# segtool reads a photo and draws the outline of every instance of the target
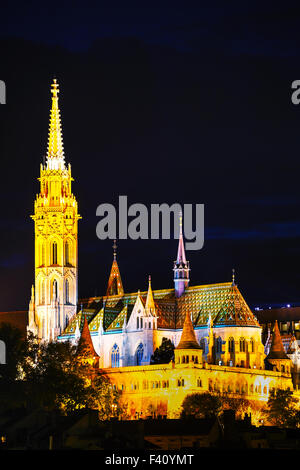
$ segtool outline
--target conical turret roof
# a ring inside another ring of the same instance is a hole
[[[189,312],[186,312],[185,320],[184,321],[183,328],[180,341],[176,349],[201,349],[200,346],[197,341],[194,330],[193,326]]]
[[[284,349],[280,333],[278,326],[277,320],[276,319],[272,337],[272,341],[269,353],[267,357],[267,359],[289,359],[284,350]]]
[[[93,344],[90,333],[86,315],[84,317],[84,322],[81,334],[78,345],[77,351],[77,355],[81,355],[89,357],[97,357],[98,355],[95,350]]]

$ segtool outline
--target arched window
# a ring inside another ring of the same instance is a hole
[[[65,244],[65,265],[69,265],[70,263],[70,245],[68,241],[66,241]]]
[[[53,300],[57,300],[58,296],[58,284],[56,279],[54,279],[52,285],[52,298]]]
[[[240,352],[245,352],[246,350],[246,342],[244,338],[240,338]]]
[[[41,304],[45,304],[45,281],[43,281],[45,280],[41,281],[40,286],[41,291],[40,292],[40,302]]]
[[[228,339],[228,351],[230,352],[234,352],[234,348],[235,350],[234,345],[235,347],[234,341],[234,337],[233,339],[232,337]]]
[[[111,356],[111,367],[116,368],[114,367],[119,367],[119,348],[116,344],[115,343],[112,349]]]
[[[137,317],[137,329],[139,329],[139,317]]]
[[[142,344],[139,344],[138,348],[137,346],[136,355],[136,363],[138,366],[142,364],[143,357],[144,353],[144,349]]]
[[[207,342],[205,338],[201,338],[200,343],[200,348],[203,350],[203,354],[206,354],[207,352]]]
[[[217,338],[216,347],[217,353],[220,353],[218,354],[222,353],[222,338],[220,337]]]
[[[42,243],[42,247],[41,260],[41,264],[44,265],[45,265],[45,245],[46,244]]]
[[[57,265],[57,242],[53,242],[52,247],[52,265]]]
[[[70,291],[69,280],[67,279],[65,283],[65,301],[67,304],[70,303]]]
[[[39,245],[39,259],[38,263],[40,266],[45,265],[45,247],[44,242],[41,241]]]

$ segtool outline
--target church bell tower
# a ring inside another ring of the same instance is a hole
[[[72,193],[71,186],[72,179],[70,163],[66,167],[64,154],[60,112],[58,105],[59,86],[55,78],[51,86],[52,104],[50,115],[50,124],[46,162],[40,166],[40,192],[36,198],[34,206],[34,215],[31,216],[34,221],[35,233],[35,289],[32,289],[32,295],[29,312],[29,324],[28,329],[37,335],[39,339],[54,340],[66,327],[70,319],[76,312],[78,297],[78,220],[81,218],[78,213],[77,201]]]

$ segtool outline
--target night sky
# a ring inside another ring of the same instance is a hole
[[[7,83],[7,105],[0,105],[0,152],[1,178],[0,311],[26,309],[30,298],[30,287],[34,279],[34,243],[32,214],[35,196],[38,191],[39,166],[46,152],[50,104],[50,85],[54,76],[58,78],[66,161],[72,165],[73,187],[83,219],[79,223],[79,297],[104,295],[112,261],[112,240],[101,241],[96,238],[96,207],[103,202],[116,204],[119,195],[127,195],[129,203],[199,203],[205,204],[205,242],[202,250],[186,252],[191,265],[191,285],[230,281],[233,266],[239,288],[251,307],[267,305],[300,304],[300,107],[291,103],[291,83],[300,78],[300,10],[283,5],[278,10],[273,2],[234,3],[195,8],[181,7],[126,7],[105,8],[101,2],[44,3],[2,6],[0,25],[0,79]],[[151,273],[153,289],[173,288],[172,270],[177,248],[177,240],[123,240],[118,242],[118,260],[125,290],[129,292],[147,289],[147,277]]]

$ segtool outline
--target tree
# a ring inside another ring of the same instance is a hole
[[[300,423],[300,418],[299,409],[295,406],[298,402],[296,398],[293,397],[293,393],[291,390],[273,389],[270,392],[268,401],[267,405],[266,414],[268,421],[273,425],[281,427],[299,427]]]
[[[24,357],[26,349],[25,345],[25,341],[22,337],[20,330],[8,324],[3,323],[0,327],[0,339],[4,342],[6,353],[5,364],[0,364],[0,411],[8,411],[12,409],[18,408],[24,405],[24,394],[23,383],[19,380],[20,376],[20,360]]]
[[[107,420],[113,418],[123,418],[123,419],[127,417],[126,406],[121,403],[121,392],[113,387],[109,379],[106,375],[102,373],[98,373],[94,378],[91,384],[88,388],[88,395],[89,393],[88,403],[90,408],[98,410],[99,420]]]
[[[202,393],[196,393],[186,396],[182,403],[182,407],[181,418],[190,417],[198,418],[196,419],[207,417],[215,417],[219,416],[222,410],[222,402],[220,396],[217,394],[212,394],[208,392]]]
[[[113,417],[124,416],[124,410],[119,401],[120,393],[113,389],[107,377],[99,373],[99,369],[95,367],[97,361],[90,362],[90,350],[83,345],[79,354],[77,354],[77,347],[68,342],[39,342],[32,333],[28,334],[27,338],[23,339],[19,331],[9,325],[0,327],[0,336],[7,346],[7,364],[1,365],[0,372],[0,408],[5,409],[13,409],[22,405],[30,409],[42,409],[50,411],[54,410],[67,414],[77,409],[90,407],[98,410],[100,419],[107,419]]]
[[[171,340],[168,339],[164,337],[163,336],[161,345],[154,352],[154,353],[151,357],[150,364],[167,364],[172,360],[174,359],[174,345]]]
[[[0,378],[6,382],[13,381],[18,377],[19,373],[19,363],[22,356],[24,356],[26,348],[24,339],[22,337],[20,330],[8,324],[3,323],[0,327],[0,339],[5,343],[6,353],[6,364],[0,364]]]
[[[223,410],[230,409],[235,411],[235,415],[238,419],[243,417],[244,414],[250,412],[251,410],[251,405],[250,401],[244,398],[240,397],[241,398],[233,397],[229,396],[227,393],[223,393],[221,397],[222,407]]]
[[[68,342],[43,342],[39,344],[34,337],[30,336],[27,340],[26,344],[27,348],[26,353],[21,362],[21,366],[23,373],[23,379],[25,383],[25,393],[27,400],[27,405],[32,408],[43,408],[49,410],[58,410],[64,412],[69,412],[75,409],[86,407],[88,402],[88,394],[83,377],[79,374],[78,363],[75,352],[76,348]]]

